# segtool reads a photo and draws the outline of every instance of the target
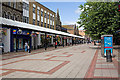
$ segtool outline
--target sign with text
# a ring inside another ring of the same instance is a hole
[[[113,37],[111,36],[104,36],[104,54],[106,57],[106,50],[110,50],[111,51],[111,55],[113,55]]]

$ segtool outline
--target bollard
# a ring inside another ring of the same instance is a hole
[[[106,61],[108,62],[112,62],[111,50],[106,50]]]

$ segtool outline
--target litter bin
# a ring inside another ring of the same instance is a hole
[[[106,50],[106,61],[108,62],[112,62],[112,59],[111,50]]]

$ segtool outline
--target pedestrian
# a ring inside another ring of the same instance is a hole
[[[55,43],[55,48],[57,48],[57,40]]]
[[[28,53],[30,53],[31,52],[29,44],[27,47],[28,49]]]
[[[28,46],[27,41],[25,44],[25,52],[27,52]]]

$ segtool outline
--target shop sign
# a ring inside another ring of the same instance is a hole
[[[17,29],[13,29],[13,34],[17,34]]]
[[[21,30],[13,29],[13,34],[24,35],[30,35],[30,32],[29,31],[25,31]]]

